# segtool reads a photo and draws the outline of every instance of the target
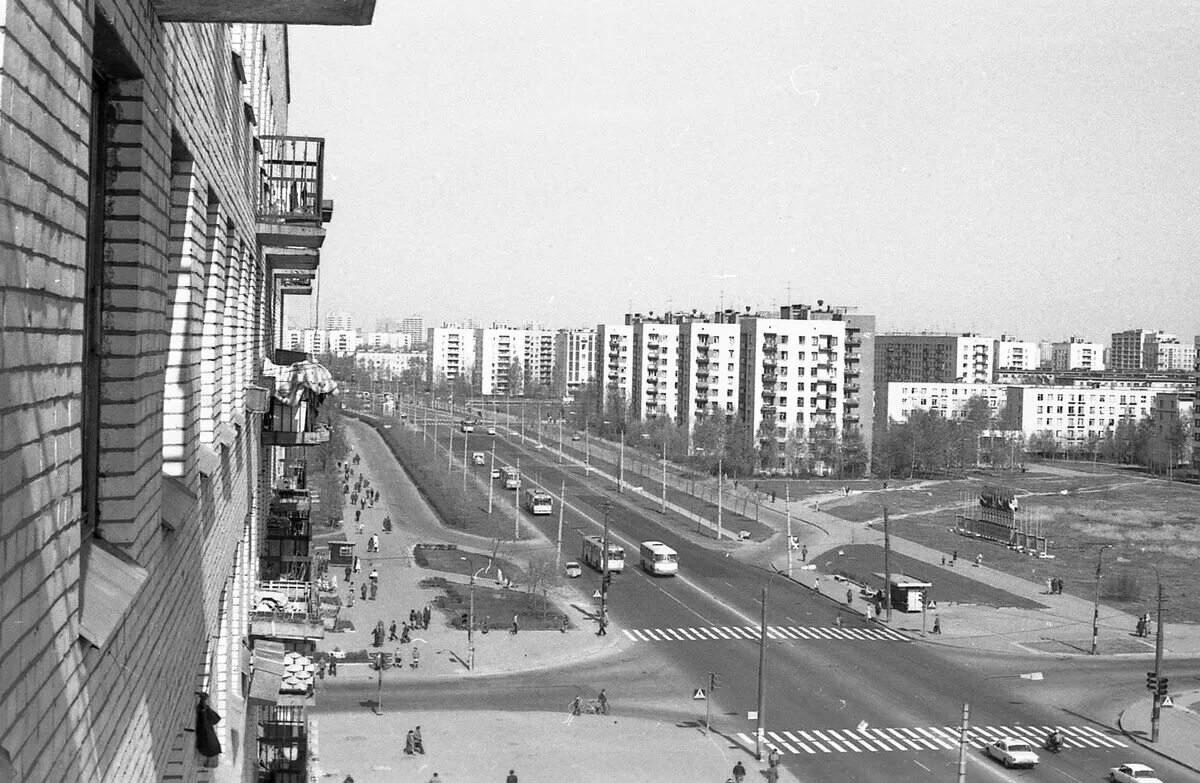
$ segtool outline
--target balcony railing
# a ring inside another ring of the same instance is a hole
[[[262,440],[263,445],[278,446],[304,446],[321,444],[330,441],[330,431],[326,426],[317,424],[316,408],[306,396],[293,405],[273,395],[271,401],[270,410],[264,415]]]
[[[161,22],[208,23],[256,23],[265,24],[362,26],[371,24],[376,0],[257,0],[250,2],[243,0],[152,0],[151,4]]]
[[[303,640],[323,638],[325,634],[323,621],[320,615],[320,604],[311,582],[292,580],[261,581],[255,591],[254,606],[250,613],[251,635],[265,638]]]
[[[270,511],[274,514],[295,514],[299,512],[308,513],[311,509],[311,493],[306,489],[279,488],[275,490],[274,494],[270,502]]]
[[[319,226],[322,222],[324,139],[316,137],[265,136],[260,138],[263,147],[258,218],[264,222],[292,223]]]

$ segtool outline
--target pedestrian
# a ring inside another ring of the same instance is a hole
[[[416,617],[416,613],[415,609],[410,609],[409,618],[409,625],[416,629],[417,624]]]
[[[864,614],[866,620],[870,621],[874,619],[875,612],[873,604],[868,603],[865,608]]]
[[[361,509],[356,509],[355,513],[355,517],[357,525],[357,531],[359,535],[363,534],[364,530],[364,525],[361,521]]]
[[[505,781],[505,783],[518,783],[518,776],[516,775],[514,770],[510,769]]]
[[[842,616],[840,610],[835,619],[835,625],[838,629],[842,627]]]
[[[510,635],[517,635],[519,630],[518,616],[514,614],[513,618],[512,623],[510,630]]]
[[[1064,586],[1064,580],[1060,577],[1058,577],[1057,592],[1060,596],[1063,592]]]
[[[935,615],[935,619],[933,627],[933,634],[939,635],[942,633],[941,628],[940,615]]]
[[[848,488],[848,486],[844,486],[843,489],[844,495],[847,496],[849,491]]]
[[[946,565],[947,559],[946,561],[946,556],[943,554],[941,557],[941,565],[944,566]]]
[[[332,678],[337,676],[337,658],[330,656],[328,663],[328,672],[330,677]]]
[[[352,565],[346,565],[345,570],[345,581],[350,582],[352,577]]]
[[[395,641],[398,639],[397,630],[397,623],[394,619],[390,624],[389,631],[389,636],[388,641]]]
[[[777,498],[776,491],[772,490],[771,495],[771,503],[775,503]]]
[[[367,600],[367,596],[368,588],[367,583],[363,583],[361,586],[361,600]]]
[[[412,730],[409,730],[406,735],[404,752],[408,755],[414,755],[414,734]]]
[[[318,679],[323,680],[325,679],[327,665],[325,660],[322,658],[318,664],[317,671]]]
[[[423,628],[428,630],[431,617],[431,611],[429,606],[425,606],[423,614]]]
[[[975,562],[975,566],[977,567],[981,566],[983,559],[982,553],[978,553]]]
[[[378,581],[370,581],[370,600],[376,600],[377,596],[378,588]]]
[[[954,550],[952,556],[952,561],[956,561],[957,559],[957,554],[958,556],[957,550]]]
[[[846,602],[848,605],[853,603],[853,592],[851,588],[847,588],[846,597]]]
[[[1053,594],[1054,590],[1055,580],[1052,578],[1047,578],[1047,594]]]
[[[608,701],[605,689],[601,689],[597,699],[599,704],[600,713],[607,715],[609,712]]]
[[[412,658],[410,666],[414,671],[419,668],[420,655],[418,647],[414,646],[412,649]]]
[[[1140,638],[1145,637],[1145,622],[1143,618],[1139,617],[1136,624],[1136,636]]]
[[[359,556],[354,556],[353,563],[353,572],[356,574],[361,572],[361,562]]]
[[[802,545],[801,551],[802,561],[806,561],[808,552],[807,545]]]
[[[780,761],[780,754],[778,748],[773,747],[768,755],[768,763],[769,767],[775,767],[779,765]]]
[[[560,628],[560,632],[566,634],[569,624],[567,616],[563,614]]]
[[[742,783],[745,777],[746,771],[740,759],[734,766],[732,771],[735,783]]]
[[[375,569],[373,566],[368,578],[373,583],[378,583],[379,579],[379,574],[376,568]]]
[[[581,714],[581,696],[577,694],[574,699],[570,703],[569,707],[572,715],[577,716]]]
[[[421,727],[417,725],[414,731],[414,748],[417,753],[424,754],[425,752],[421,731]]]

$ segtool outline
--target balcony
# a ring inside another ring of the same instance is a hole
[[[773,372],[763,373],[762,378],[763,383],[775,383],[778,379],[778,374]]]
[[[255,593],[255,605],[250,613],[251,635],[256,637],[304,641],[324,638],[325,634],[318,598],[310,582],[294,580],[261,581]]]
[[[766,367],[775,367],[778,363],[776,359],[772,356],[763,356],[761,363]]]
[[[297,295],[308,296],[312,295],[315,276],[315,271],[289,270],[285,273],[274,276],[281,295]]]
[[[318,425],[316,407],[311,400],[301,399],[294,405],[273,396],[271,400],[270,410],[263,417],[262,445],[288,447],[317,445],[330,441],[330,430],[323,425]]]
[[[700,381],[698,380],[695,385],[698,390],[707,390],[711,385],[706,381]]]
[[[325,238],[324,223],[331,217],[332,205],[323,200],[323,173],[324,139],[313,137],[260,136],[263,148],[261,161],[257,232],[260,245],[270,248],[320,248]]]
[[[775,391],[773,390],[764,389],[761,393],[761,397],[768,403],[773,403],[775,399]]]
[[[270,510],[271,514],[288,515],[302,513],[306,515],[311,511],[311,493],[306,489],[282,489],[276,489],[270,503]]]
[[[760,412],[765,416],[769,416],[774,417],[777,413],[777,407],[772,404],[766,404],[760,407]]]
[[[273,273],[280,273],[287,274],[304,271],[313,272],[319,267],[320,255],[318,249],[282,247],[269,250],[265,253],[268,269]]]
[[[151,0],[151,4],[161,22],[206,23],[245,23],[307,25],[358,26],[371,25],[376,0]]]

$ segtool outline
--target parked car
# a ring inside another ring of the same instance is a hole
[[[565,565],[565,575],[569,578],[576,578],[580,577],[582,572],[580,563],[576,561],[568,561]]]
[[[491,468],[490,475],[491,479],[495,480],[501,478],[501,472],[500,468]]]
[[[572,436],[572,441],[577,441],[581,440],[582,437],[580,433],[574,433]]]
[[[1162,780],[1158,777],[1153,769],[1146,765],[1138,763],[1128,763],[1115,768],[1111,768],[1109,772],[1109,780],[1113,783],[1162,783]]]
[[[476,451],[472,453],[472,460],[473,464],[478,465],[485,465],[486,456],[485,452],[480,451]]]
[[[493,426],[489,426],[486,431],[487,435],[494,436],[498,433],[496,433],[496,428]]]
[[[1019,767],[1025,767],[1034,768],[1039,762],[1039,758],[1029,743],[1023,740],[1012,738],[1003,738],[991,743],[986,746],[987,755],[1003,764],[1006,768]]]

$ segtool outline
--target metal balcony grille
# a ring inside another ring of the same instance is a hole
[[[258,210],[259,220],[265,222],[319,225],[323,222],[323,171],[324,139],[317,137],[265,136],[260,138],[263,148],[260,175],[261,179]]]

